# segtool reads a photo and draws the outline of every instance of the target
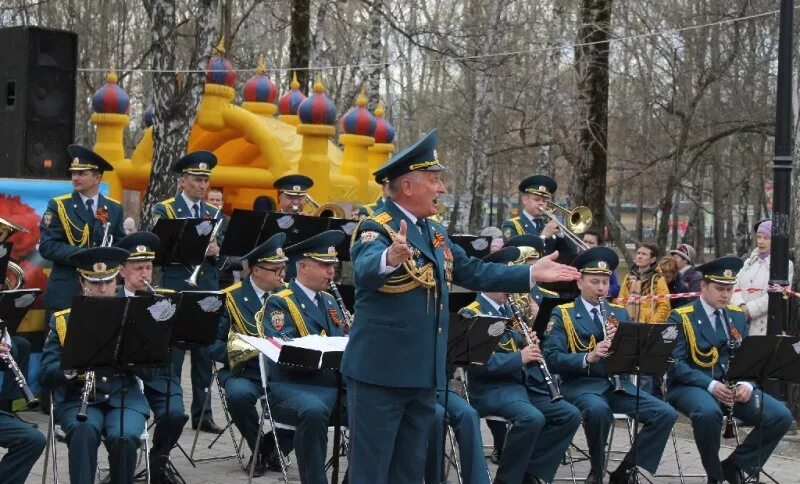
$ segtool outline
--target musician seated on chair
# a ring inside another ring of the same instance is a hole
[[[493,415],[507,419],[511,425],[504,439],[504,447],[499,457],[495,483],[536,483],[553,481],[560,463],[580,424],[580,414],[575,407],[563,400],[552,401],[539,364],[543,358],[534,332],[529,333],[533,336],[533,344],[527,345],[522,326],[509,324],[491,357],[484,367],[473,367],[468,369],[468,389],[471,403],[482,417]],[[508,295],[504,293],[480,293],[475,301],[460,311],[461,316],[470,317],[482,314],[514,318],[507,305]],[[508,247],[488,256],[485,260],[493,262],[512,263],[520,258],[520,248]]]
[[[266,333],[264,325],[270,323],[264,319],[266,299],[277,290],[284,287],[283,278],[286,271],[286,259],[282,247],[286,238],[285,233],[277,233],[242,258],[249,268],[249,276],[224,290],[226,294],[226,307],[218,327],[217,340],[210,349],[211,357],[225,365],[218,373],[219,383],[224,389],[228,408],[233,422],[242,434],[251,450],[254,451],[259,433],[259,418],[256,408],[257,401],[264,395],[257,352],[245,343],[237,339],[235,333],[265,338]],[[274,438],[271,434],[261,436],[258,455],[255,460],[253,476],[262,476],[267,469],[280,470]],[[248,471],[253,460],[252,455]]]
[[[296,214],[301,213],[307,201],[307,192],[314,184],[312,179],[304,175],[296,174],[291,175],[286,175],[278,179],[273,183],[273,187],[278,190],[278,208],[280,212]]]
[[[32,468],[46,446],[45,436],[32,425],[19,419],[10,409],[0,409],[0,447],[6,448],[7,452],[0,461],[0,475],[5,484],[24,484]],[[13,376],[4,362],[9,355],[13,357],[24,374],[27,367],[17,350],[17,339],[26,341],[21,338],[13,337],[14,344],[10,347],[5,340],[0,340],[0,372],[5,372],[3,376],[4,382],[13,381]]]
[[[338,261],[336,247],[345,237],[344,232],[332,230],[321,233],[287,248],[286,253],[291,263],[296,263],[297,275],[286,288],[269,296],[265,313],[268,323],[264,325],[268,337],[280,337],[297,338],[309,335],[343,336],[344,317],[334,297],[326,292],[335,272],[334,266]],[[334,421],[335,407],[337,392],[337,379],[332,371],[322,371],[314,372],[290,369],[270,362],[270,399],[273,416],[276,421],[296,427],[293,442],[301,483],[326,483],[325,464],[328,436],[328,428]],[[341,412],[341,422],[347,422],[345,412]],[[282,441],[282,450],[287,449]]]
[[[731,356],[735,356],[742,339],[748,335],[748,326],[741,308],[730,304],[737,273],[744,263],[740,258],[731,256],[719,258],[695,268],[703,274],[700,297],[690,304],[673,310],[667,322],[680,324],[683,328],[673,355],[675,363],[668,372],[667,401],[691,419],[695,439],[709,483],[742,483],[741,471],[749,473],[766,461],[791,425],[793,418],[789,410],[769,395],[754,387],[754,382],[731,382],[730,388],[725,382]],[[719,458],[721,430],[724,418],[732,407],[734,417],[756,427],[739,446],[721,463]],[[759,418],[758,399],[763,407],[762,425],[758,427]]]
[[[154,416],[155,424],[149,458],[152,476],[151,481],[157,483],[167,483],[178,482],[168,465],[170,451],[176,446],[188,417],[185,413],[180,379],[167,368],[156,368],[144,370],[137,370],[137,374],[144,382],[144,392]],[[129,251],[131,255],[121,264],[120,273],[123,283],[117,290],[117,296],[124,297],[135,296],[137,292],[150,292],[153,273],[153,261],[160,242],[159,237],[150,232],[141,231],[130,234],[118,242],[116,246]],[[172,292],[168,290],[157,289],[157,293]]]
[[[89,394],[86,421],[78,421],[77,416],[80,409],[84,384],[84,375],[80,375],[74,370],[62,370],[61,363],[64,342],[70,326],[70,308],[54,313],[49,324],[49,332],[42,356],[40,382],[43,387],[51,391],[55,408],[52,416],[65,432],[69,453],[69,475],[71,484],[94,484],[97,464],[97,449],[103,439],[109,452],[111,482],[131,484],[134,480],[137,451],[150,409],[135,376],[129,375],[121,377],[108,370],[95,371],[94,391]],[[77,267],[83,295],[97,297],[114,297],[116,290],[115,280],[121,263],[127,259],[129,252],[118,247],[99,247],[82,250],[70,256],[67,261]],[[124,448],[120,449],[120,411],[124,422]],[[122,406],[123,390],[125,407]]]
[[[632,450],[628,452],[619,466],[610,476],[610,484],[627,482],[636,465],[652,473],[656,471],[677,415],[673,407],[642,391],[637,403],[636,387],[625,378],[620,377],[617,392],[615,379],[605,372],[605,358],[616,330],[607,320],[612,316],[618,321],[625,321],[629,318],[624,307],[599,300],[608,296],[610,273],[617,268],[619,260],[615,252],[608,247],[594,247],[583,252],[576,257],[572,264],[582,273],[577,285],[581,295],[573,302],[554,308],[548,326],[545,344],[545,356],[552,372],[560,374],[563,379],[561,390],[565,398],[581,411],[591,459],[591,472],[585,483],[601,483],[606,466],[605,451],[607,438],[614,421],[614,413],[622,413],[632,417],[638,405],[638,418],[643,424],[637,443],[634,462]]]
[[[180,174],[179,183],[180,191],[177,196],[159,202],[154,208],[154,224],[160,218],[176,219],[187,218],[200,218],[209,220],[222,214],[221,209],[206,202],[205,198],[208,191],[212,172],[217,163],[216,155],[207,151],[196,151],[185,155],[172,166],[171,171]],[[191,349],[191,372],[192,400],[190,408],[192,428],[211,433],[219,434],[224,431],[213,420],[210,388],[212,375],[212,366],[207,347],[196,347]],[[196,286],[192,286],[188,281],[195,268],[175,263],[161,267],[161,287],[177,291],[196,290],[216,291],[220,289],[216,265],[222,236],[218,233],[217,237],[209,242],[206,252],[207,256],[197,272]],[[180,381],[185,357],[187,350],[179,346],[173,346],[170,350],[174,376]]]
[[[542,238],[534,235],[525,234],[513,237],[504,243],[504,247],[518,247],[520,256],[513,262],[516,266],[522,264],[532,265],[544,255],[544,242]],[[538,315],[540,302],[547,298],[557,298],[559,293],[544,288],[540,285],[535,285],[528,293],[519,298],[520,309],[529,320],[534,321]],[[487,420],[487,425],[493,437],[493,450],[490,458],[494,464],[498,464],[504,446],[507,427],[505,422],[494,420]]]
[[[100,193],[100,186],[104,172],[113,171],[114,167],[99,155],[88,148],[77,145],[70,145],[67,151],[72,162],[68,168],[74,192],[56,197],[49,201],[39,226],[41,234],[38,250],[42,257],[53,263],[44,297],[47,319],[55,311],[69,307],[73,296],[79,294],[81,290],[75,268],[66,261],[69,256],[84,248],[102,246],[104,237],[119,240],[126,235],[122,226],[124,217],[122,205],[117,201],[109,198]],[[106,232],[105,223],[109,224]]]

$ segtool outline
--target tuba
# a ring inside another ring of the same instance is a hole
[[[25,284],[24,270],[19,265],[9,260],[4,278],[4,282],[0,289],[9,290],[21,289]],[[5,219],[0,218],[0,243],[4,242],[13,235],[18,232],[28,232],[27,230]],[[4,252],[10,249],[2,245],[0,248],[0,258],[5,256]]]
[[[243,364],[259,355],[259,351],[239,337],[239,333],[230,328],[226,347],[229,366],[231,370],[232,374],[236,375],[238,367]]]
[[[312,195],[306,194],[307,201],[312,210],[308,214],[312,216],[332,218],[345,218],[346,213],[343,207],[334,203],[328,203],[321,205],[313,199]]]

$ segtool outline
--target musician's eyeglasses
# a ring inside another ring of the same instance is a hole
[[[276,274],[274,275],[281,276],[286,274],[286,266],[278,267],[280,268],[275,268],[273,269],[258,265],[255,266],[255,267],[265,271],[272,272]]]

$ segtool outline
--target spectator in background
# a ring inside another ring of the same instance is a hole
[[[688,292],[699,292],[701,283],[703,279],[702,274],[694,267],[696,253],[694,248],[688,244],[681,244],[675,249],[670,252],[671,256],[677,262],[680,276]],[[693,302],[696,297],[687,298],[687,302]]]
[[[605,241],[600,232],[592,229],[590,229],[583,233],[582,237],[582,241],[590,248],[605,245]],[[608,297],[611,299],[618,297],[620,290],[620,284],[615,272],[612,271],[610,276]]]
[[[766,220],[756,224],[756,246],[749,257],[745,260],[744,265],[738,273],[731,304],[741,307],[748,322],[750,335],[765,335],[767,327],[768,294],[772,224],[772,220]],[[793,273],[793,265],[790,260],[788,271],[790,286]],[[745,291],[745,289],[752,289],[759,289],[753,292]]]
[[[128,235],[136,231],[136,223],[135,221],[132,217],[128,217],[123,220],[123,229],[126,235]]]
[[[637,247],[636,254],[634,258],[634,266],[624,279],[622,283],[619,295],[620,302],[625,305],[632,320],[644,323],[664,323],[667,319],[671,310],[669,299],[658,297],[669,295],[669,290],[664,277],[658,272],[656,262],[659,255],[659,247],[649,243],[644,243]],[[629,296],[644,296],[641,301],[628,301]]]
[[[658,270],[662,275],[667,283],[667,286],[671,295],[688,292],[687,288],[679,274],[678,262],[672,256],[665,256],[658,260]],[[683,306],[690,302],[695,298],[689,298],[684,297],[680,298],[671,298],[671,307],[676,308]]]
[[[496,252],[502,248],[503,248],[504,244],[504,239],[501,237],[496,237],[494,238],[493,238],[490,244],[490,253],[492,253]]]

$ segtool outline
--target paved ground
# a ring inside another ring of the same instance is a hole
[[[188,483],[226,483],[246,479],[246,475],[240,468],[236,458],[196,463],[196,468],[177,449],[172,452],[172,460]],[[772,458],[767,462],[766,469],[778,483],[798,483],[800,473],[800,437],[788,436],[779,446]],[[682,418],[676,426],[676,440],[677,450],[684,473],[696,475],[703,473],[698,454],[691,435],[691,429]],[[198,459],[235,454],[230,434],[226,432],[212,447],[208,448],[215,435],[199,433],[194,457]],[[677,474],[676,453],[670,442],[663,458],[660,471],[664,474],[673,475]],[[57,444],[58,454],[58,466],[61,482],[68,482],[67,465],[67,447],[63,444]],[[626,429],[620,423],[613,445],[614,450],[628,451]],[[225,420],[215,385],[213,389],[213,405],[215,418],[218,424],[225,425]],[[195,433],[188,424],[179,442],[188,454],[191,450]],[[40,413],[27,412],[22,414],[23,418],[37,423],[41,429],[47,429],[47,417]],[[32,483],[41,483],[44,460],[42,456],[27,482]],[[574,463],[574,472],[580,483],[588,472],[588,465],[584,460]],[[282,482],[280,473],[270,473],[254,481],[262,484]],[[681,481],[676,477],[654,477],[652,483],[676,483]],[[300,482],[294,462],[289,471],[289,482]],[[574,444],[579,448],[586,449],[582,431],[578,431]],[[568,466],[562,466],[558,475],[558,479],[570,479],[570,470]],[[705,483],[705,477],[686,477],[685,483]],[[188,366],[184,370],[184,388],[189,388],[188,376],[190,372]],[[483,432],[484,442],[491,442],[490,434],[484,424]],[[101,466],[107,467],[107,454],[101,449]],[[456,483],[455,471],[449,473],[449,482]],[[573,456],[577,461],[581,456],[579,450],[573,449]],[[721,451],[722,456],[727,455],[732,448],[724,447]],[[346,459],[341,459],[342,473],[346,467]],[[48,482],[52,482],[52,470],[48,469]],[[490,470],[494,473],[495,467],[490,464]],[[747,429],[741,429],[741,435],[745,434]],[[186,400],[187,409],[190,403]],[[616,454],[617,459],[622,454]]]

